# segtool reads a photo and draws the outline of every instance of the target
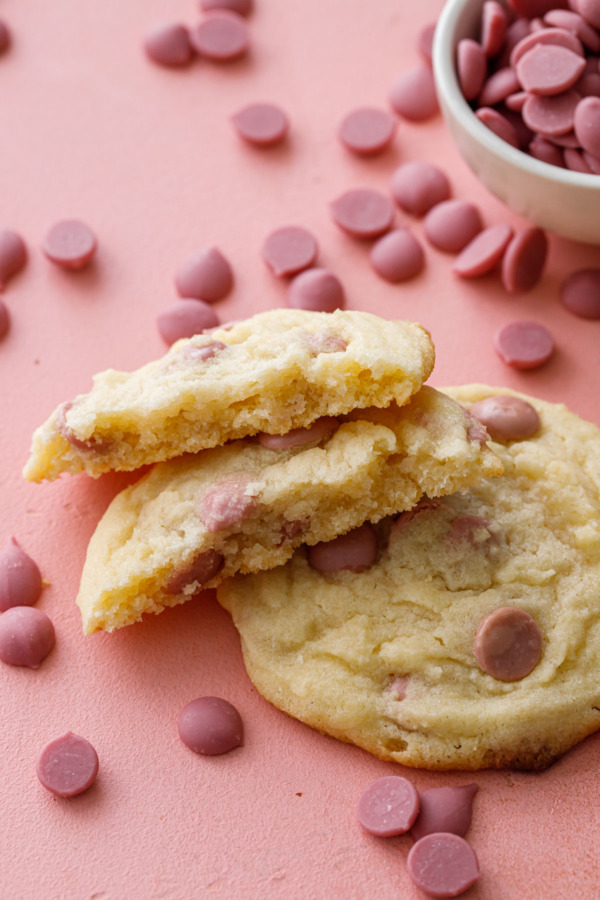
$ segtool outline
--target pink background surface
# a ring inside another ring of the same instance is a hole
[[[88,540],[105,506],[127,477],[67,478],[43,486],[24,484],[20,475],[33,430],[57,404],[89,388],[92,374],[108,367],[132,369],[164,352],[154,317],[174,299],[174,268],[189,252],[216,243],[235,266],[236,289],[217,309],[223,321],[284,304],[285,290],[258,257],[262,240],[273,227],[297,222],[314,231],[321,245],[320,263],[332,268],[345,283],[349,307],[422,322],[431,330],[438,352],[433,385],[479,381],[521,389],[567,405],[600,425],[600,323],[574,319],[557,304],[558,284],[567,271],[596,262],[599,251],[554,238],[544,280],[529,294],[508,297],[495,275],[469,284],[450,275],[451,259],[429,248],[424,275],[403,286],[388,286],[369,269],[366,247],[341,234],[329,219],[328,202],[344,189],[362,184],[387,189],[391,173],[401,161],[422,157],[440,163],[450,172],[455,194],[478,202],[487,224],[518,221],[482,188],[461,161],[440,118],[420,125],[400,124],[393,148],[375,160],[354,159],[336,142],[335,125],[356,104],[384,105],[393,76],[418,61],[415,34],[441,10],[441,0],[301,0],[258,0],[251,20],[252,52],[246,60],[221,68],[203,61],[176,73],[149,64],[141,49],[141,37],[155,21],[198,18],[193,0],[112,0],[104,3],[7,1],[1,11],[13,30],[14,46],[0,61],[2,116],[0,187],[2,226],[17,229],[29,243],[30,263],[3,293],[13,322],[0,347],[2,536],[13,534],[38,562],[48,583],[39,604],[55,622],[58,645],[38,671],[0,666],[1,896],[13,898],[260,898],[418,898],[404,869],[410,838],[379,840],[362,833],[355,816],[356,799],[375,778],[403,770],[314,732],[263,702],[244,674],[237,633],[210,595],[121,632],[84,638],[74,600]],[[598,897],[600,783],[596,773],[600,738],[591,737],[544,774],[408,772],[418,787],[476,782],[480,785],[470,837],[484,875],[466,897],[503,900]],[[246,724],[246,745],[223,757],[199,758],[180,744],[176,716],[187,701],[207,693],[226,697],[240,709]],[[100,776],[90,792],[67,802],[47,793],[35,777],[35,759],[44,742],[69,729],[89,738],[99,752]],[[539,319],[554,332],[559,349],[546,368],[520,374],[503,366],[490,345],[496,327],[516,317]],[[99,235],[96,264],[78,274],[60,272],[38,249],[47,227],[64,216],[81,216]],[[267,151],[252,150],[234,135],[228,116],[254,99],[279,102],[293,122],[287,145]]]

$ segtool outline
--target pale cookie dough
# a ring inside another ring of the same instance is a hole
[[[344,414],[355,408],[384,407],[394,401],[402,406],[417,391],[433,369],[434,352],[430,337],[422,326],[410,322],[388,321],[367,313],[341,310],[329,314],[287,309],[276,309],[174,344],[165,356],[130,374],[111,370],[96,375],[92,391],[60,406],[34,434],[31,455],[23,471],[26,480],[54,480],[62,471],[74,474],[84,470],[94,477],[111,470],[132,470],[147,464],[208,448],[262,431],[278,434],[307,425],[321,416]]]
[[[141,480],[118,495],[108,509],[91,540],[83,572],[78,599],[85,631],[110,630],[139,620],[144,612],[157,612],[190,599],[201,587],[212,587],[237,572],[253,572],[284,563],[302,542],[313,544],[348,531],[368,519],[375,521],[393,512],[410,508],[424,495],[444,495],[501,471],[501,464],[485,444],[486,432],[465,413],[460,405],[431,388],[423,387],[407,406],[354,412],[313,444],[280,450],[267,449],[257,440],[244,440],[158,465]]]
[[[267,573],[235,578],[218,588],[218,599],[231,613],[240,632],[247,671],[259,691],[276,706],[321,731],[403,765],[439,769],[515,768],[540,770],[600,726],[600,429],[560,406],[480,385],[447,390],[465,406],[492,394],[519,396],[536,407],[542,423],[538,432],[528,439],[489,444],[504,462],[504,475],[379,524],[380,554],[377,563],[360,574],[344,571],[323,575],[308,566],[305,549],[299,549],[287,565]],[[530,673],[513,681],[499,680],[481,669],[473,651],[481,620],[503,607],[525,611],[542,641]]]

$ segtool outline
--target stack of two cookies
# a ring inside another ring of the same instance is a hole
[[[277,706],[317,728],[401,763],[439,768],[475,768],[492,765],[542,766],[600,724],[587,690],[553,691],[549,707],[548,683],[568,677],[570,653],[585,639],[587,594],[574,603],[580,557],[600,547],[600,529],[589,528],[590,508],[578,512],[557,498],[542,476],[547,466],[599,510],[600,478],[575,452],[575,436],[597,430],[563,410],[540,403],[535,437],[488,444],[486,431],[464,407],[494,392],[480,387],[443,393],[422,385],[433,368],[433,348],[427,332],[413,323],[384,321],[365,313],[276,310],[174,345],[163,358],[129,375],[109,370],[96,378],[92,392],[60,407],[36,433],[25,475],[33,481],[86,470],[91,475],[155,463],[150,472],[115,498],[91,539],[78,598],[85,631],[112,630],[189,599],[201,589],[214,587],[241,632],[246,666],[258,689]],[[535,622],[532,640],[544,648],[531,673],[511,680],[489,668],[499,634],[497,621],[481,638],[481,623],[504,608],[515,609]],[[315,549],[367,523],[373,549],[366,568],[361,540],[357,566],[344,550],[339,564],[314,565]],[[548,526],[548,516],[566,514],[560,538]],[[563,649],[557,627],[573,629]],[[584,494],[595,483],[595,498]]]

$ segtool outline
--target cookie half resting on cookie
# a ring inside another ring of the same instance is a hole
[[[279,308],[177,343],[161,358],[130,374],[111,370],[95,376],[92,391],[58,407],[33,436],[31,455],[24,469],[25,478],[32,481],[53,480],[62,472],[98,475],[111,470],[133,470],[144,465],[195,452],[263,431],[279,435],[297,427],[305,427],[320,417],[344,414],[353,409],[406,403],[428,377],[433,367],[434,351],[430,337],[422,326],[409,322],[387,321],[367,313],[338,310],[329,314]]]
[[[352,555],[332,544],[298,550],[288,564],[272,571],[233,579],[219,586],[217,596],[239,628],[247,671],[258,690],[277,707],[327,734],[404,765],[434,769],[518,768],[542,769],[600,726],[600,430],[563,407],[502,390],[476,386],[449,390],[452,395],[486,419],[497,441],[490,444],[504,462],[504,474],[441,500],[417,504],[412,511],[381,521],[374,529],[378,552],[364,572],[339,567],[352,564]]]
[[[412,508],[423,495],[445,495],[503,470],[498,459],[486,445],[487,433],[453,400],[431,388],[423,387],[406,406],[354,412],[349,417],[324,417],[307,429],[275,437],[265,434],[160,464],[113,500],[90,541],[78,598],[85,632],[114,629],[138,621],[145,612],[155,613],[190,599],[200,588],[213,587],[238,572],[255,572],[285,563],[301,543],[316,544],[348,531],[368,519],[374,521],[399,510]]]

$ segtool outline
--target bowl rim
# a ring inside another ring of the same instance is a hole
[[[442,99],[442,109],[446,106],[453,117],[458,120],[473,140],[484,146],[487,151],[533,176],[557,184],[596,190],[600,190],[600,175],[583,173],[552,165],[537,159],[505,142],[479,121],[460,90],[455,67],[455,28],[466,6],[482,7],[485,0],[446,0],[435,27],[432,55],[432,62],[437,91]],[[501,0],[502,6],[507,4]]]

